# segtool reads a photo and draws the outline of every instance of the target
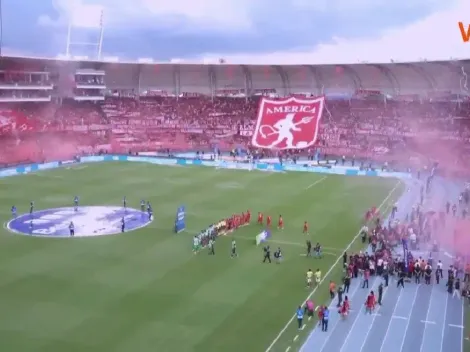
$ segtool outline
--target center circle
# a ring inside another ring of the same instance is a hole
[[[108,235],[113,235],[121,233],[121,222],[124,217],[125,224],[125,232],[135,230],[147,226],[152,220],[147,213],[136,209],[113,206],[81,206],[76,209],[72,207],[64,207],[35,211],[31,214],[22,214],[11,220],[6,225],[7,229],[12,232],[25,235],[43,237],[70,237],[69,225],[73,221],[75,232],[75,237],[90,237]]]

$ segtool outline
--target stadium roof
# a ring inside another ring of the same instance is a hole
[[[154,63],[149,60],[131,63],[117,62],[68,60],[19,57],[2,57],[2,69],[52,70],[57,66],[100,69],[106,71],[106,86],[111,89],[131,89],[136,88],[209,94],[217,89],[249,89],[254,90],[273,89],[286,94],[302,92],[322,93],[329,92],[341,93],[362,89],[373,90],[389,93],[410,94],[433,91],[445,91],[460,92],[466,88],[466,73],[470,68],[470,60],[379,64],[315,65],[255,65]]]

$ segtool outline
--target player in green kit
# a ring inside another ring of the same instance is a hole
[[[212,239],[210,239],[208,243],[209,255],[215,255],[215,241]]]
[[[231,258],[238,257],[237,248],[235,239],[233,239],[231,243]]]
[[[195,254],[199,251],[200,247],[200,241],[198,236],[194,236],[193,241],[193,253]]]

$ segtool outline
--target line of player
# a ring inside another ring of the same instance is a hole
[[[277,228],[280,230],[284,230],[284,220],[282,216],[283,215],[279,215],[278,220],[278,224]],[[262,212],[258,212],[258,216],[257,221],[258,225],[264,225],[264,215]],[[302,233],[305,234],[309,234],[309,225],[307,221],[304,221]],[[272,224],[272,218],[269,214],[266,218],[266,226],[268,229],[271,228]]]
[[[208,248],[209,255],[215,255],[215,241],[218,236],[225,235],[234,231],[243,226],[251,225],[251,211],[247,210],[246,212],[235,214],[228,218],[220,221],[209,226],[207,229],[203,230],[198,234],[193,236],[193,253],[196,254],[200,252],[202,248]],[[322,258],[322,246],[318,243],[313,248],[311,241],[307,239],[306,244],[307,254],[306,252],[306,257],[312,257],[313,255],[318,258]],[[264,222],[264,214],[258,211],[257,224],[261,226],[265,225],[268,230],[272,227],[272,216],[266,216],[266,225]],[[271,249],[268,243],[263,249],[264,256],[262,263],[271,263]],[[274,258],[277,263],[281,263],[283,258],[282,251],[279,246],[274,252]],[[231,257],[233,258],[238,257],[237,247],[235,239],[232,239],[231,248]],[[278,230],[284,230],[284,221],[281,214],[278,219]],[[303,234],[309,234],[309,226],[306,220],[303,225]]]

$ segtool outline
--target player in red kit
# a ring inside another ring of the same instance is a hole
[[[258,224],[261,225],[263,224],[263,215],[260,211],[258,214]]]
[[[339,312],[344,320],[349,313],[350,307],[348,296],[345,296],[345,299],[342,305],[339,310]]]
[[[365,301],[366,309],[366,313],[372,314],[373,310],[375,309],[376,301],[375,296],[373,291],[371,291],[367,298],[366,303]]]
[[[309,222],[305,221],[303,227],[303,234],[308,234],[308,223]]]
[[[267,227],[270,227],[271,226],[271,222],[272,222],[271,216],[267,216]]]
[[[372,216],[376,216],[377,214],[377,210],[376,206],[373,206],[371,209]]]
[[[234,222],[234,228],[237,229],[238,229],[239,225],[239,219],[238,215],[234,214],[233,216]]]
[[[280,214],[278,221],[278,229],[281,229],[281,231],[284,227],[283,223],[283,219],[281,215]]]
[[[240,218],[241,222],[241,225],[244,225],[246,222],[246,217],[244,212],[242,212],[241,215],[241,220]]]
[[[251,220],[251,214],[250,210],[247,210],[246,215],[246,223],[249,224]]]

